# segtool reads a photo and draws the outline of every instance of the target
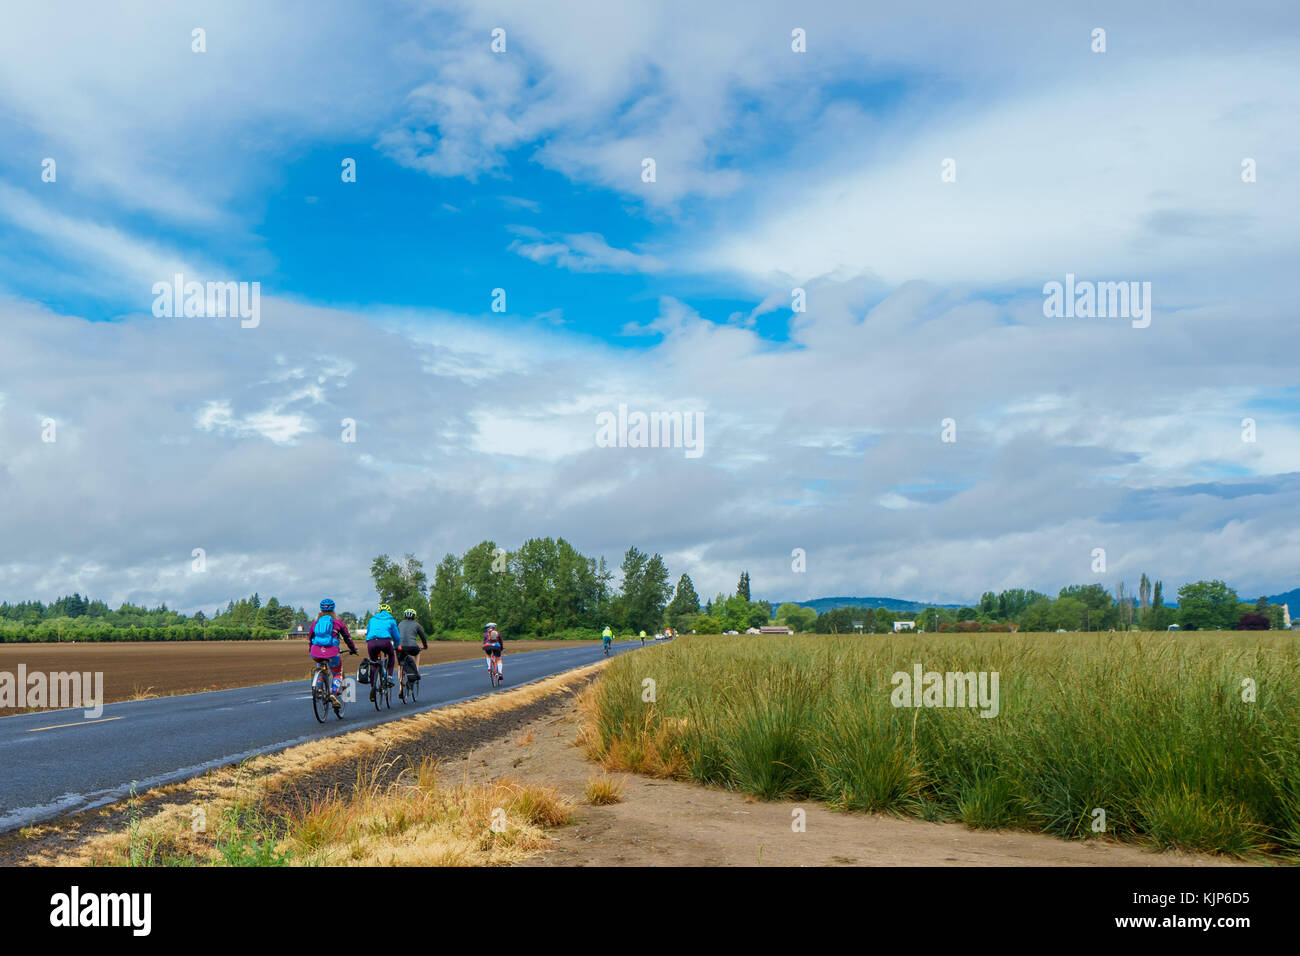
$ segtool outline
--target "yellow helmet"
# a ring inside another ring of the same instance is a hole
[[[387,612],[391,613],[391,607],[385,603],[380,603],[378,610],[381,612]]]

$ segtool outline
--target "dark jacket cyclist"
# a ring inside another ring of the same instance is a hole
[[[417,620],[415,610],[409,608],[404,611],[403,620],[398,623],[399,640],[398,649],[399,660],[405,657],[410,659],[410,664],[403,667],[412,666],[415,680],[420,680],[418,665],[421,649],[427,649],[427,634]],[[399,699],[405,699],[405,684],[404,681],[399,691]]]

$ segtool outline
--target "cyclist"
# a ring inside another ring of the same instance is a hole
[[[487,658],[488,670],[492,672],[494,662],[496,673],[503,682],[502,655],[503,647],[502,638],[495,622],[489,622],[485,627],[483,642],[483,649]]]
[[[647,636],[646,631],[642,629],[639,635],[642,647],[644,647]]]
[[[393,682],[392,677],[396,663],[396,649],[401,638],[399,628],[388,604],[379,604],[378,613],[371,617],[367,627],[366,640],[369,659],[373,662],[378,660],[382,652],[386,660],[385,674],[389,687]]]
[[[335,602],[331,599],[323,599],[320,604],[320,613],[311,627],[309,654],[314,661],[325,661],[332,674],[332,680],[330,697],[331,703],[338,704],[338,695],[342,686],[342,665],[340,651],[340,637],[345,642],[352,656],[358,653],[347,627],[335,612]]]
[[[404,618],[398,625],[400,637],[398,653],[399,657],[409,657],[414,668],[414,674],[416,681],[420,679],[418,667],[420,651],[427,648],[427,636],[419,622],[415,620],[416,614],[415,610],[407,608],[404,612]],[[399,691],[399,698],[404,700],[405,688],[405,682],[403,682]]]
[[[608,653],[611,645],[613,634],[611,627],[607,625],[603,628],[602,637],[603,646],[606,653]]]

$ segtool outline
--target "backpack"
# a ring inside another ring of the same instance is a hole
[[[364,659],[360,662],[356,681],[360,684],[366,684],[370,683],[370,679],[371,661],[368,659]]]
[[[316,620],[313,629],[311,644],[318,646],[337,646],[338,642],[334,635],[334,621],[332,617],[323,615]]]
[[[418,681],[420,677],[419,671],[412,656],[408,655],[404,655],[401,660],[403,672],[408,675],[413,679]]]

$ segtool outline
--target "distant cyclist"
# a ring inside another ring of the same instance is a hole
[[[639,635],[642,647],[644,647],[647,637],[645,629],[641,630]]]
[[[340,637],[346,644],[351,655],[358,654],[347,627],[335,612],[335,602],[330,599],[323,599],[320,604],[320,613],[311,627],[311,637],[309,651],[311,658],[316,661],[325,661],[332,674],[331,694],[331,703],[337,703],[342,684],[342,665],[340,651]]]
[[[613,636],[612,630],[608,625],[603,629],[602,636],[603,647],[606,653],[608,653],[610,648]]]
[[[397,625],[400,634],[399,655],[409,656],[415,669],[415,681],[420,679],[418,667],[420,651],[427,648],[427,635],[416,618],[416,610],[407,608],[404,612],[404,619]],[[398,694],[400,699],[404,699],[405,689],[404,681]]]
[[[389,687],[393,683],[392,678],[396,663],[396,648],[402,638],[396,621],[391,612],[391,608],[386,604],[380,604],[378,611],[369,621],[366,636],[368,655],[371,661],[377,661],[382,653],[386,662],[385,672]]]
[[[502,682],[503,680],[502,657],[503,643],[501,635],[495,622],[489,622],[485,627],[483,642],[483,649],[485,653],[490,673],[495,662],[496,673]]]

